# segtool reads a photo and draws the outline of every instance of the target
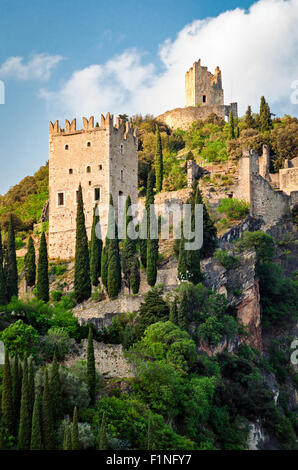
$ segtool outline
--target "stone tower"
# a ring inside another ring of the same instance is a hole
[[[203,106],[224,105],[224,91],[222,87],[222,81],[220,67],[216,67],[214,75],[208,71],[207,67],[201,66],[201,60],[196,61],[193,65],[186,73],[185,78],[186,106],[195,106],[199,105]]]
[[[106,117],[101,116],[101,125],[94,126],[94,118],[87,119],[83,117],[83,129],[76,130],[76,118],[71,122],[65,120],[65,129],[60,128],[58,121],[54,124],[50,121],[49,136],[49,254],[49,258],[72,259],[75,255],[75,248],[77,197],[77,192],[80,182],[82,186],[86,226],[89,239],[92,225],[94,205],[98,203],[100,210],[102,235],[105,236],[107,225],[107,216],[110,193],[113,197],[114,205],[117,214],[119,196],[131,196],[132,203],[137,203],[138,187],[138,170],[137,133],[129,123],[123,123],[118,117],[114,127],[113,116],[108,113]]]

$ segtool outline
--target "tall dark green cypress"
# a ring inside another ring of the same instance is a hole
[[[32,421],[31,438],[30,449],[33,450],[42,450],[43,446],[42,445],[42,438],[41,423],[40,402],[41,397],[38,395],[35,396],[33,411]]]
[[[113,200],[111,195],[110,197],[110,204],[108,226],[108,265],[107,286],[107,290],[109,298],[113,299],[117,297],[121,289],[121,266],[119,249],[118,230],[115,218],[115,212],[113,206]]]
[[[50,389],[51,401],[53,413],[53,420],[56,424],[58,420],[62,415],[62,394],[60,376],[59,369],[59,365],[57,361],[56,354],[54,354],[53,363],[52,361],[50,372],[50,379],[49,383]]]
[[[139,266],[139,261],[137,255],[137,240],[130,237],[129,231],[129,227],[132,223],[133,219],[132,215],[128,215],[128,212],[131,205],[131,199],[129,195],[126,200],[125,213],[125,220],[124,235],[123,248],[121,258],[122,269],[126,283],[133,294],[137,294],[139,290],[140,281]]]
[[[5,305],[7,300],[7,293],[6,282],[5,273],[3,265],[3,249],[2,242],[1,229],[0,232],[0,306]]]
[[[28,365],[27,358],[25,355],[24,360],[23,371],[22,388],[22,392],[20,414],[20,420],[18,438],[18,446],[20,450],[26,450],[30,449],[31,433],[31,429],[32,421],[30,413],[29,393],[28,376]]]
[[[261,97],[260,108],[260,123],[261,131],[264,132],[268,131],[273,128],[272,127],[271,111],[269,105],[266,101],[264,96]]]
[[[78,420],[77,406],[76,408],[75,406],[73,415],[72,432],[72,450],[78,450],[80,449],[79,440]]]
[[[36,295],[38,299],[42,300],[45,302],[49,302],[49,287],[48,264],[48,259],[47,244],[46,239],[44,231],[41,236],[39,251],[38,265],[37,276]]]
[[[7,251],[6,276],[7,300],[10,301],[13,296],[18,296],[18,278],[17,265],[15,245],[15,236],[12,216],[10,216],[9,228],[8,233]]]
[[[36,279],[36,257],[34,243],[32,238],[30,235],[28,242],[27,252],[25,256],[25,273],[27,284],[28,286],[32,287],[35,285]]]
[[[108,445],[106,428],[106,424],[105,413],[103,413],[101,425],[99,434],[98,449],[101,450],[106,450],[108,449]]]
[[[76,238],[75,261],[74,289],[76,301],[80,303],[91,297],[91,288],[90,269],[89,256],[88,241],[85,224],[84,207],[83,203],[82,188],[80,183],[78,191],[77,207],[76,228]]]
[[[5,351],[5,358],[3,375],[2,394],[2,412],[4,424],[8,431],[11,436],[14,432],[14,414],[13,403],[12,386],[12,382],[10,362],[8,348]]]
[[[18,357],[18,354],[15,355],[13,370],[13,400],[14,418],[15,434],[16,434],[20,416],[21,391],[22,383],[20,375],[20,369]]]
[[[143,267],[146,268],[147,266],[147,215],[145,209],[143,212],[142,219],[139,226],[139,237],[138,241],[140,253],[140,256]]]
[[[251,106],[248,106],[247,110],[245,115],[244,122],[247,128],[254,128],[255,126],[255,121],[252,115],[252,111]]]
[[[185,292],[183,292],[182,297],[180,303],[178,307],[178,325],[180,329],[185,330],[187,329],[187,321],[188,307],[188,303],[187,296]]]
[[[233,111],[231,109],[229,117],[229,130],[228,135],[229,139],[234,139],[235,137],[235,127]]]
[[[31,359],[28,372],[28,386],[29,402],[30,414],[30,418],[32,418],[33,409],[35,397],[35,376],[33,360]]]
[[[87,382],[89,394],[90,395],[92,404],[96,403],[95,402],[96,390],[96,376],[95,359],[94,352],[93,339],[93,335],[91,326],[89,326],[88,342],[87,353]]]
[[[108,267],[108,240],[106,236],[105,244],[102,251],[101,262],[101,279],[103,284],[107,289],[107,285]]]
[[[195,203],[203,205],[203,245],[200,251],[201,257],[208,257],[212,256],[217,246],[217,230],[213,221],[210,216],[205,203],[203,199],[202,192],[197,184]]]
[[[53,450],[55,447],[54,439],[53,422],[53,412],[52,407],[50,390],[49,385],[48,371],[46,368],[45,373],[44,388],[42,402],[42,423],[43,441],[45,450]]]
[[[101,275],[101,266],[102,244],[103,246],[101,235],[100,222],[100,218],[98,214],[98,207],[97,204],[94,208],[92,229],[91,233],[90,254],[90,273],[92,285],[98,286],[99,282],[99,278]]]
[[[152,287],[156,284],[157,272],[158,250],[158,232],[155,234],[157,238],[154,238],[154,233],[150,233],[152,228],[152,232],[154,232],[153,228],[151,224],[155,225],[157,230],[157,224],[158,226],[156,215],[153,207],[152,208],[152,213],[150,218],[151,207],[154,206],[154,175],[152,171],[149,174],[147,181],[146,203],[147,217],[147,266],[146,270],[147,278],[147,283]]]
[[[72,450],[71,432],[69,424],[67,423],[65,427],[64,436],[63,450]]]
[[[162,144],[160,132],[158,125],[156,125],[156,142],[155,163],[156,185],[156,192],[158,192],[162,191],[163,183],[163,157]]]
[[[169,321],[177,325],[178,323],[178,312],[177,303],[177,299],[175,298],[171,305],[170,310]]]

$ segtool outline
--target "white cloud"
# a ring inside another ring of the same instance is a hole
[[[10,57],[4,62],[0,66],[0,79],[30,80],[34,79],[41,80],[48,80],[50,76],[52,71],[58,64],[62,60],[62,56],[56,55],[51,55],[45,53],[41,54],[37,54],[33,55],[31,59],[24,63],[24,57]]]
[[[137,49],[129,50],[103,64],[95,65],[76,71],[60,89],[54,92],[43,90],[40,94],[50,103],[53,116],[81,116],[110,111],[116,114],[125,112],[131,114],[139,112],[157,114],[176,107],[183,107],[185,103],[184,92],[184,74],[197,58],[212,71],[218,64],[222,70],[225,93],[225,102],[238,101],[241,114],[249,103],[257,111],[260,96],[264,94],[269,101],[273,111],[297,113],[297,106],[291,105],[291,83],[298,78],[298,0],[260,0],[247,11],[239,8],[222,13],[218,17],[194,21],[183,28],[174,40],[167,40],[159,47],[160,71],[151,63],[146,64],[142,55]]]

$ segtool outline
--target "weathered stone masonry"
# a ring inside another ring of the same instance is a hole
[[[129,123],[123,123],[118,117],[114,128],[113,117],[109,112],[106,117],[101,116],[101,126],[94,126],[94,118],[87,119],[83,117],[83,129],[77,130],[75,118],[71,123],[66,119],[65,129],[60,128],[58,120],[55,124],[50,123],[49,162],[49,186],[50,190],[49,205],[49,258],[69,259],[75,256],[76,207],[77,188],[82,184],[86,226],[89,238],[92,224],[94,206],[97,202],[100,208],[102,234],[104,238],[106,232],[108,207],[110,194],[112,194],[116,213],[118,208],[118,199],[121,195],[126,196],[130,195],[133,203],[137,203],[137,196],[138,192],[137,179],[138,158],[137,151],[137,132],[133,130]]]

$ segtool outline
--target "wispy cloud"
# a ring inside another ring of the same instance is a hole
[[[184,106],[184,73],[200,57],[203,64],[212,70],[218,65],[222,68],[226,102],[238,101],[242,114],[249,103],[256,109],[260,96],[264,94],[272,105],[273,110],[281,112],[298,112],[290,102],[291,82],[298,79],[298,0],[260,0],[247,11],[239,8],[222,13],[218,17],[194,21],[186,26],[179,32],[174,40],[168,40],[161,44],[158,52],[161,66],[159,70],[150,63],[146,63],[142,54],[136,49],[129,50],[103,64],[96,64],[74,72],[58,91],[42,90],[41,95],[50,105],[53,116],[78,116],[110,111],[116,113],[126,112],[132,114],[137,112],[158,114],[168,109]]]
[[[61,61],[63,57],[59,55],[50,55],[45,53],[33,55],[26,63],[23,57],[10,57],[3,62],[0,66],[0,78],[5,80],[10,79],[25,81],[28,80],[48,80],[53,70]]]

